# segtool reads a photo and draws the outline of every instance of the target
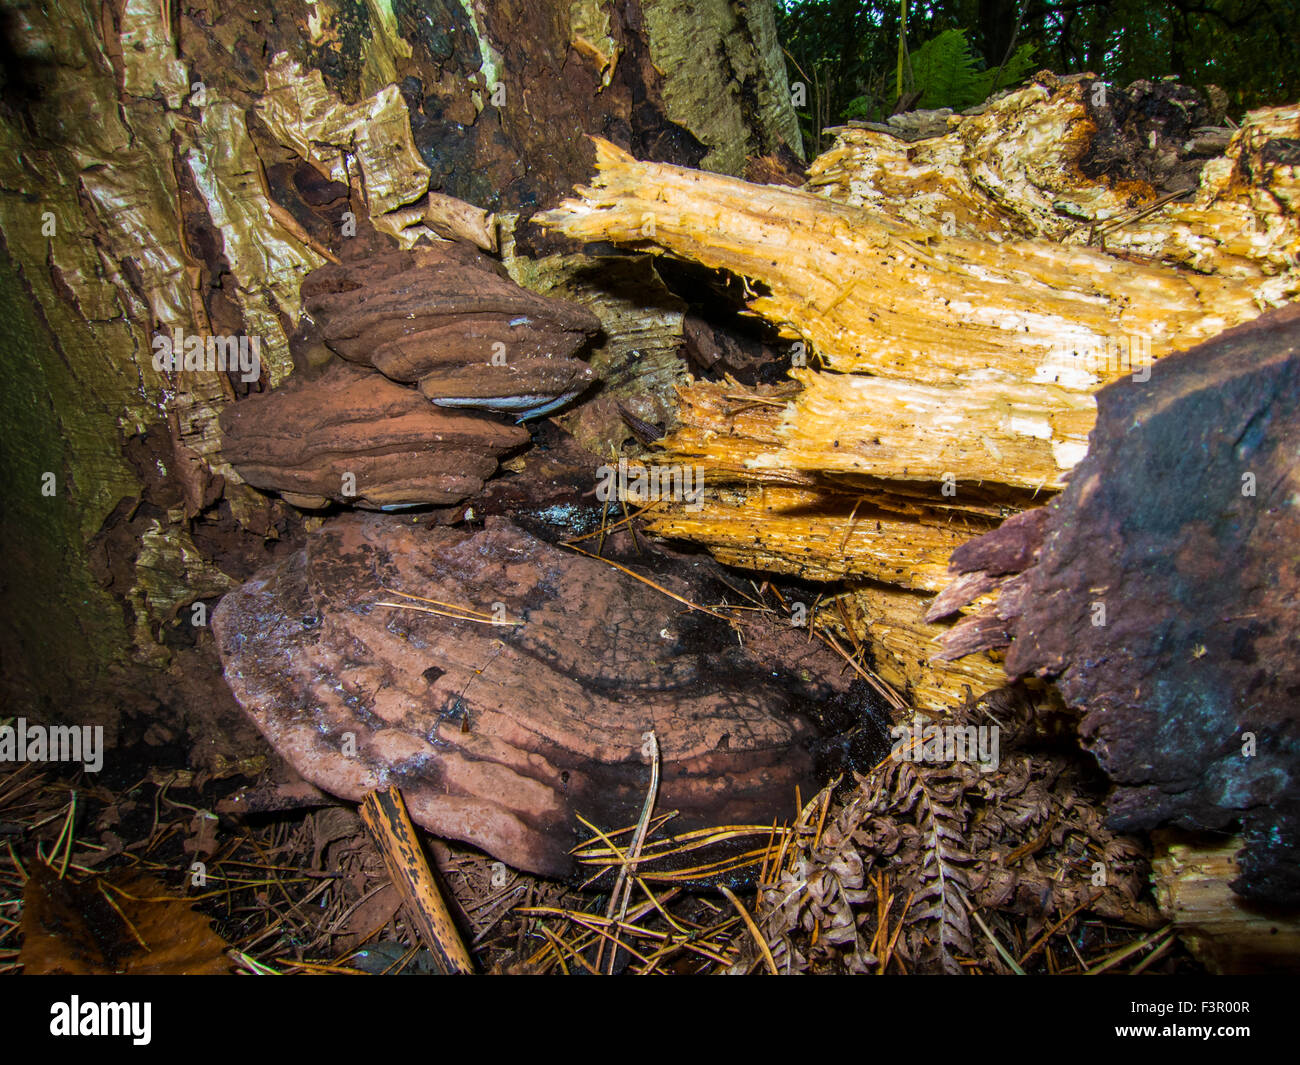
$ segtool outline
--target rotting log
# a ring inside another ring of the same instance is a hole
[[[640,163],[608,142],[598,141],[598,180],[560,207],[536,218],[571,237],[657,249],[747,278],[765,290],[750,301],[751,310],[805,339],[832,374],[808,370],[795,373],[803,387],[781,426],[782,446],[751,459],[747,465],[919,480],[950,472],[958,482],[989,480],[1026,488],[1060,488],[1062,475],[1082,457],[1092,420],[1091,391],[1134,370],[1129,365],[1105,365],[1104,356],[1121,338],[1143,337],[1153,361],[1257,315],[1271,291],[1248,282],[1120,261],[1096,249],[1027,241],[998,244],[947,237],[803,193],[660,164]],[[911,449],[897,464],[889,456],[901,447]]]
[[[1242,875],[1235,856],[1243,844],[1239,836],[1208,843],[1205,838],[1169,830],[1153,833],[1152,877],[1157,902],[1192,955],[1214,974],[1294,974],[1300,951],[1300,919],[1293,909],[1252,903],[1233,893],[1228,885]]]
[[[1239,820],[1244,844],[1234,891],[1255,900],[1296,905],[1300,900],[1300,644],[1295,628],[1295,602],[1300,591],[1300,304],[1274,311],[1154,366],[1150,381],[1114,383],[1098,393],[1099,419],[1090,450],[1064,492],[1051,503],[962,546],[951,558],[957,587],[941,596],[928,617],[948,616],[979,596],[986,602],[944,634],[938,654],[949,659],[991,647],[1005,650],[1009,676],[1053,677],[1068,705],[1081,709],[1080,736],[1116,785],[1107,803],[1111,823],[1126,832],[1171,823],[1190,829],[1226,830]]]
[[[808,188],[833,200],[888,215],[924,229],[938,229],[959,237],[1000,242],[1034,237],[1076,246],[1095,245],[1120,255],[1260,282],[1273,279],[1266,291],[1270,301],[1294,295],[1300,227],[1292,147],[1300,119],[1300,105],[1252,112],[1220,151],[1206,158],[1195,136],[1195,122],[1210,119],[1210,111],[1191,89],[1176,84],[1139,82],[1124,89],[1087,76],[1060,78],[1040,74],[1033,85],[987,105],[979,115],[953,118],[950,132],[911,145],[870,129],[843,128],[833,147],[810,165]],[[1106,181],[1104,173],[1126,172]]]
[[[892,617],[897,673],[922,689],[921,705],[939,709],[959,699],[970,677],[929,662],[944,623],[925,622],[926,600],[957,542],[993,528],[1001,519],[1051,498],[1086,451],[1098,387],[1126,377],[1145,379],[1154,363],[1293,298],[1300,289],[1293,205],[1300,187],[1294,169],[1276,160],[1278,140],[1300,133],[1300,108],[1253,112],[1222,158],[1204,166],[1196,200],[1177,209],[1198,252],[1193,271],[1172,247],[1154,259],[1071,243],[1009,238],[1017,232],[1070,235],[1007,222],[997,235],[974,226],[955,230],[909,211],[906,198],[949,163],[971,196],[982,173],[980,160],[963,155],[962,131],[989,150],[1000,114],[1033,143],[1026,169],[1036,175],[1035,157],[1062,165],[1083,203],[1088,182],[1076,169],[1086,140],[1083,83],[1045,80],[958,124],[954,133],[906,149],[932,152],[914,171],[879,164],[903,183],[858,207],[818,195],[638,161],[606,144],[599,144],[597,180],[538,221],[577,239],[608,241],[686,259],[742,277],[752,294],[748,309],[778,325],[809,364],[792,372],[795,388],[741,388],[733,383],[697,382],[682,390],[678,426],[646,461],[696,464],[706,483],[703,507],[661,504],[647,516],[652,530],[701,542],[726,561],[823,580],[839,577],[864,580],[857,617]],[[1148,185],[1093,182],[1096,222],[1108,222],[1121,205],[1140,207],[1159,199]],[[847,189],[875,144],[813,168],[824,178],[834,164]],[[1247,213],[1260,236],[1254,243],[1237,239]],[[976,673],[996,678],[998,665],[985,657]],[[1010,211],[1034,213],[1007,193]]]

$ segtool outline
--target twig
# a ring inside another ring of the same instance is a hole
[[[559,546],[565,547],[585,556],[605,563],[679,602],[693,610],[699,611],[724,621],[731,623],[732,619],[708,608],[695,603],[618,563],[590,553],[569,543],[561,542]]]
[[[473,972],[473,964],[422,852],[404,803],[397,788],[391,787],[384,791],[370,791],[361,806],[362,819],[382,854],[394,886],[403,900],[407,914],[442,971],[448,974],[467,974]]]
[[[751,935],[761,951],[763,959],[771,975],[780,975],[768,945],[753,919],[738,897],[726,885],[719,885],[720,892],[729,900],[740,915]]]

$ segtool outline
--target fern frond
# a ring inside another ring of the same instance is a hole
[[[1034,65],[1033,44],[1020,45],[1003,66],[981,70],[963,29],[949,29],[924,44],[910,57],[917,87],[923,91],[918,106],[923,109],[951,108],[959,111],[981,102],[994,92],[1017,83],[1031,73]]]
[[[950,28],[924,44],[910,57],[917,87],[923,91],[918,106],[923,109],[949,107],[960,109],[975,103],[979,89],[979,75],[964,30]]]

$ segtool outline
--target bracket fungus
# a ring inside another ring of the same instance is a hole
[[[535,294],[515,284],[490,259],[466,245],[449,244],[387,253],[344,264],[329,264],[311,273],[302,285],[303,305],[327,346],[343,358],[373,367],[393,380],[416,385],[433,404],[504,411],[527,417],[555,408],[583,391],[595,379],[589,366],[572,355],[601,327],[598,319],[583,307]]]
[[[499,455],[528,443],[528,431],[479,412],[444,410],[430,405],[418,392],[373,373],[340,362],[314,379],[295,376],[278,389],[227,406],[220,417],[224,456],[254,487],[277,492],[292,504],[309,509],[323,507],[331,500],[370,509],[392,509],[419,504],[452,504],[477,493],[496,470]]]
[[[811,795],[848,744],[866,742],[863,761],[886,751],[885,730],[829,650],[789,625],[753,625],[742,642],[720,616],[689,607],[599,560],[570,553],[536,539],[505,519],[491,519],[481,531],[431,527],[381,515],[348,514],[332,519],[300,550],[223,598],[212,618],[228,684],[269,742],[303,777],[330,793],[355,801],[378,786],[400,785],[414,821],[440,836],[470,842],[518,868],[555,876],[575,872],[571,849],[582,839],[578,815],[609,830],[635,823],[650,781],[644,734],[654,732],[662,756],[657,808],[678,811],[669,831],[748,823],[767,824],[790,809],[797,788]],[[828,706],[861,727],[856,742],[826,727]],[[674,594],[691,592],[691,581],[672,573],[655,575]]]
[[[520,421],[552,411],[585,390],[595,377],[589,365],[572,356],[600,327],[599,319],[581,307],[526,291],[504,275],[496,264],[471,247],[451,243],[369,255],[313,271],[301,285],[305,315],[292,341],[296,356],[311,365],[322,352],[327,367],[318,375],[297,375],[281,387],[228,406],[220,417],[224,455],[246,481],[303,508],[319,508],[332,501],[373,509],[452,504],[476,494],[497,468],[497,457],[526,443],[529,434],[485,412],[515,414]]]

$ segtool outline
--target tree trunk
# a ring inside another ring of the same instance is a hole
[[[336,5],[287,0],[265,15],[198,0],[183,5],[70,1],[57,9],[9,8],[3,28],[15,62],[0,117],[0,301],[9,329],[0,425],[11,482],[6,501],[3,648],[6,705],[30,717],[116,724],[123,708],[181,720],[210,739],[209,756],[233,743],[206,723],[214,711],[236,735],[249,735],[220,678],[205,617],[218,597],[301,539],[302,515],[246,486],[219,452],[218,416],[233,398],[281,384],[295,368],[289,343],[300,309],[298,286],[306,273],[353,247],[408,247],[431,228],[425,212],[438,192],[465,200],[502,217],[517,277],[543,288],[563,287],[583,263],[567,243],[544,236],[526,221],[590,173],[590,134],[601,134],[643,157],[741,174],[748,158],[801,149],[769,0],[697,2],[690,13],[668,0],[523,4],[504,2]],[[250,371],[156,369],[157,343],[187,338],[257,338],[259,359]],[[676,316],[665,318],[652,366],[673,377]],[[616,360],[637,344],[636,338],[605,353]]]

